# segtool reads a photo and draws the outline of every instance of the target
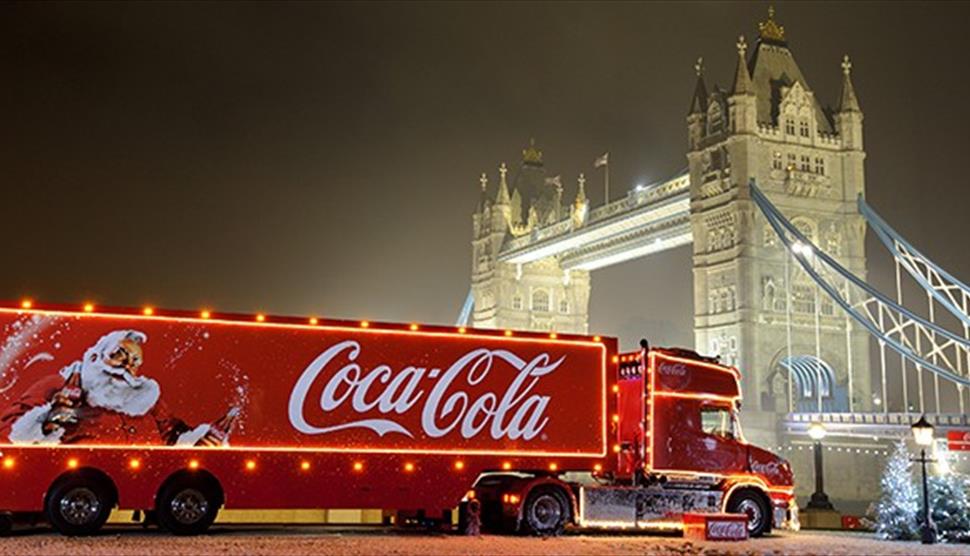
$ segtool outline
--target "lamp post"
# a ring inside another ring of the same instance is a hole
[[[934,428],[925,418],[925,414],[911,427],[916,442],[920,447],[920,456],[916,461],[921,462],[922,472],[923,494],[923,508],[924,518],[921,530],[922,544],[934,544],[936,540],[936,528],[930,513],[928,489],[927,468],[926,464],[931,461],[926,456],[926,447],[933,443],[934,432]]]
[[[814,462],[815,484],[815,491],[806,507],[811,509],[826,510],[835,510],[824,490],[823,462],[822,457],[822,447],[821,442],[827,432],[824,426],[818,422],[813,422],[808,429],[808,433],[814,442]]]

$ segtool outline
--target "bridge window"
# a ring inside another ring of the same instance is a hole
[[[783,165],[782,156],[781,152],[775,151],[773,154],[772,164],[772,168],[778,170],[783,170]]]
[[[795,124],[794,119],[788,117],[785,121],[785,133],[789,135],[795,135]]]
[[[512,308],[515,310],[523,310],[523,299],[521,295],[517,294],[512,297]]]
[[[797,313],[810,314],[814,314],[815,310],[815,293],[813,287],[806,285],[793,285],[791,293],[792,297],[792,311]]]
[[[815,173],[822,176],[826,175],[825,162],[824,158],[820,157],[815,157]]]
[[[806,155],[802,155],[800,160],[801,160],[800,170],[804,172],[809,172],[811,169],[810,161],[810,157]]]
[[[709,121],[709,133],[717,133],[723,130],[724,125],[722,111],[721,107],[719,102],[713,102],[709,111],[708,119]]]
[[[565,299],[561,299],[559,303],[559,312],[563,314],[569,313],[569,302]]]
[[[800,135],[803,137],[810,137],[810,130],[808,121],[802,120],[800,123]]]
[[[788,153],[787,158],[787,170],[795,170],[797,167],[797,156],[793,153]]]
[[[532,294],[531,306],[533,311],[542,312],[550,312],[550,297],[548,292],[544,290],[535,290]]]

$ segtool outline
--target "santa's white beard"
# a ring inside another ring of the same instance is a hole
[[[111,368],[99,362],[83,361],[81,365],[81,383],[89,405],[119,412],[131,416],[143,416],[152,409],[160,397],[160,387],[156,381],[146,377],[136,377],[125,371],[119,379],[114,377],[108,372],[117,374],[119,369]]]

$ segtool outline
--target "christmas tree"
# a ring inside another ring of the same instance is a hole
[[[970,496],[968,490],[970,483],[965,476],[957,473],[948,473],[941,475],[928,477],[930,495],[931,517],[937,528],[937,539],[944,542],[970,542]],[[919,510],[917,518],[921,524],[923,511]]]
[[[880,538],[896,540],[906,540],[918,538],[919,530],[917,515],[919,507],[917,491],[913,483],[911,468],[910,454],[903,441],[899,441],[888,460],[881,479],[881,497],[876,507],[876,532]]]

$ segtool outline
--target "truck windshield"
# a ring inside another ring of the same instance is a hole
[[[701,409],[701,427],[703,432],[707,434],[729,438],[735,438],[735,421],[729,408],[721,407],[706,407]]]

